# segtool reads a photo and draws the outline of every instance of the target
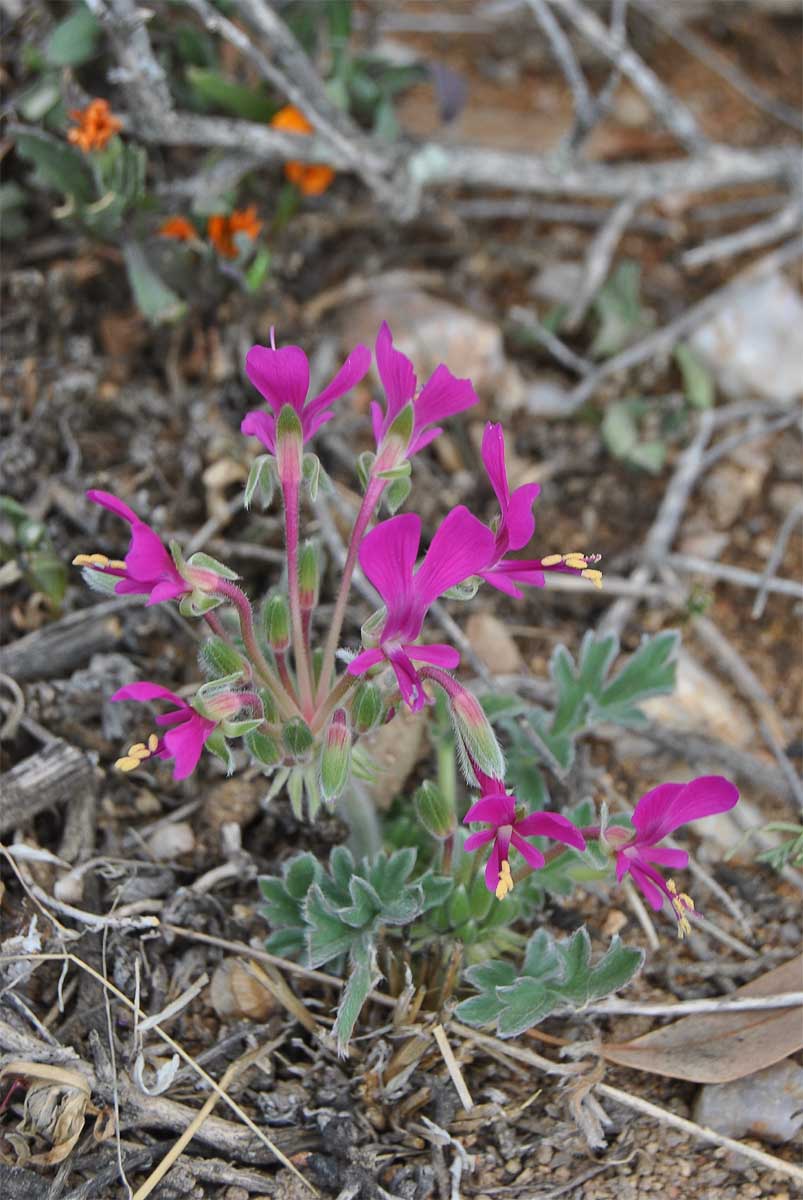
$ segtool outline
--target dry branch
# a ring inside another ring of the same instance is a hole
[[[89,660],[93,654],[111,650],[119,644],[121,630],[117,613],[141,605],[137,598],[119,597],[73,613],[40,629],[27,634],[0,650],[0,671],[21,683],[44,678],[53,679],[64,677]]]
[[[0,776],[0,837],[22,825],[26,825],[39,813],[88,792],[95,794],[95,781],[93,764],[85,753],[63,741],[58,740],[47,744],[40,750]]]

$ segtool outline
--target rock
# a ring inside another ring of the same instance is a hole
[[[473,648],[491,672],[495,674],[511,674],[520,669],[522,661],[517,644],[506,628],[503,622],[489,612],[473,613],[469,618],[466,627],[466,634]]]
[[[278,1007],[274,997],[245,966],[241,961],[233,957],[225,959],[216,967],[209,988],[209,1000],[220,1018],[227,1021],[244,1018],[262,1022]]]
[[[444,363],[457,377],[469,377],[478,391],[488,391],[497,387],[506,370],[502,335],[498,324],[483,319],[466,310],[417,290],[379,291],[351,310],[344,334],[348,345],[360,340],[372,346],[382,321],[387,320],[393,332],[395,346],[413,360],[420,386],[438,365]]]
[[[264,780],[254,781],[240,777],[233,777],[212,786],[206,791],[202,809],[203,820],[218,840],[223,824],[234,823],[241,827],[246,826],[258,816],[260,811],[260,801],[265,789]]]
[[[151,852],[157,861],[172,861],[178,857],[192,853],[195,848],[195,836],[192,826],[187,822],[173,822],[156,829],[149,839],[148,844]]]
[[[535,298],[554,304],[571,304],[575,298],[585,275],[583,262],[567,260],[557,260],[547,264],[533,277],[528,289]]]
[[[766,1141],[782,1143],[791,1140],[803,1125],[803,1069],[791,1060],[785,1060],[744,1078],[723,1084],[708,1084],[702,1087],[694,1108],[694,1120],[732,1138],[753,1137]]]
[[[693,349],[713,372],[721,389],[731,397],[755,396],[778,403],[792,403],[803,395],[803,299],[782,274],[776,273],[741,292],[732,302],[719,310],[715,316],[692,335],[690,342]]]
[[[770,465],[770,459],[766,449],[753,445],[747,445],[736,448],[729,461],[718,464],[704,479],[702,489],[712,504],[716,523],[721,528],[728,528],[742,516],[748,503],[762,493]]]
[[[425,712],[412,713],[403,705],[390,722],[360,739],[360,746],[374,761],[378,769],[377,779],[368,788],[379,810],[386,810],[400,791],[416,764],[420,754],[426,719]]]

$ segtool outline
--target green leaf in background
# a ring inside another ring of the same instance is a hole
[[[20,115],[27,121],[37,123],[50,113],[61,100],[61,86],[58,72],[51,71],[43,74],[32,83],[30,87],[26,88],[19,97],[17,104]]]
[[[79,205],[90,204],[97,196],[92,174],[81,153],[66,142],[58,139],[40,130],[32,128],[15,133],[15,148],[21,157],[33,163],[35,171],[30,181],[37,186],[58,191],[71,198]]]
[[[195,99],[205,107],[218,108],[231,115],[260,123],[267,123],[275,113],[277,105],[255,89],[228,79],[216,70],[198,66],[189,66],[186,71],[186,79],[192,90]]]
[[[27,230],[28,222],[22,210],[26,200],[26,192],[20,185],[13,181],[0,184],[0,238],[10,240],[23,236]]]
[[[704,410],[712,407],[714,400],[714,385],[713,376],[687,343],[679,343],[675,348],[674,357],[682,376],[685,397],[690,406],[699,410]]]
[[[248,292],[253,294],[259,291],[263,285],[268,275],[271,262],[270,252],[265,247],[261,247],[257,252],[252,262],[245,271],[245,281]]]
[[[466,980],[479,994],[459,1003],[456,1012],[458,1018],[474,1026],[495,1023],[499,1037],[513,1037],[538,1024],[553,1012],[568,1008],[580,1008],[625,986],[641,967],[644,956],[642,951],[624,946],[616,935],[612,940],[609,949],[595,965],[591,966],[591,943],[586,929],[582,926],[568,940],[556,941],[548,931],[540,929],[530,938],[525,953],[521,977],[515,978],[514,968],[506,962],[490,962],[471,967],[465,973]]]
[[[639,264],[630,260],[623,260],[614,270],[593,301],[593,310],[597,320],[597,331],[590,348],[590,353],[593,357],[604,358],[614,355],[648,331],[654,325],[654,314],[643,306],[640,297],[640,284],[641,272]]]
[[[665,464],[666,446],[661,440],[641,440],[639,422],[647,410],[644,402],[638,399],[628,399],[610,404],[606,410],[601,429],[603,441],[610,452],[617,458],[633,466],[653,474],[659,473]]]
[[[100,32],[100,26],[96,19],[85,5],[79,4],[70,15],[57,24],[46,41],[44,51],[46,61],[53,67],[78,66],[89,60],[94,55]]]
[[[33,586],[44,594],[54,609],[60,608],[65,596],[68,578],[67,568],[64,563],[50,547],[33,551],[25,557],[26,572]]]
[[[354,955],[355,962],[342,996],[333,1030],[339,1052],[343,1053],[348,1043],[361,1010],[373,988],[383,977],[377,965],[376,954],[372,945],[365,945]]]
[[[138,243],[128,242],[123,247],[124,259],[128,276],[137,306],[148,321],[154,324],[171,323],[180,319],[186,311],[186,304],[176,293],[172,291],[156,273],[148,261],[142,248]]]

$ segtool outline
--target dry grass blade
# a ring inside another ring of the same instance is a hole
[[[439,1024],[433,1028],[433,1034],[440,1050],[448,1071],[464,1109],[469,1112],[473,1107],[473,1101],[447,1037],[443,1025]]]

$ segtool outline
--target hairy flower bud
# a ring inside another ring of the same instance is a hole
[[[433,782],[425,781],[416,791],[414,799],[417,816],[424,828],[435,838],[443,840],[451,836],[457,827],[457,817],[453,804]]]
[[[282,654],[287,651],[290,641],[290,615],[288,603],[283,594],[275,593],[268,600],[264,608],[263,615],[266,639],[271,649],[278,654]]]
[[[200,649],[200,659],[202,668],[213,678],[231,675],[248,675],[249,671],[246,662],[235,648],[218,636],[211,636],[205,640]]]
[[[367,733],[379,722],[382,714],[383,706],[380,690],[375,683],[368,681],[361,684],[356,691],[351,709],[351,716],[357,735]]]
[[[294,759],[302,759],[307,755],[314,742],[314,737],[307,723],[300,717],[294,717],[284,727],[282,731],[282,738],[285,748]]]
[[[273,737],[257,730],[253,730],[245,736],[244,740],[248,749],[256,761],[263,766],[276,766],[281,761],[282,751],[278,741]]]
[[[321,792],[326,802],[333,802],[342,792],[348,779],[351,753],[351,737],[344,709],[337,709],[334,713],[326,734],[322,751],[320,768],[321,774]]]
[[[319,567],[318,550],[316,544],[311,541],[305,541],[301,547],[299,555],[298,571],[299,585],[299,599],[302,612],[308,612],[315,608],[318,600],[319,586]]]
[[[480,703],[474,695],[457,684],[450,695],[450,712],[458,743],[462,768],[469,783],[475,783],[474,766],[489,777],[504,778],[504,757],[490,723]]]

